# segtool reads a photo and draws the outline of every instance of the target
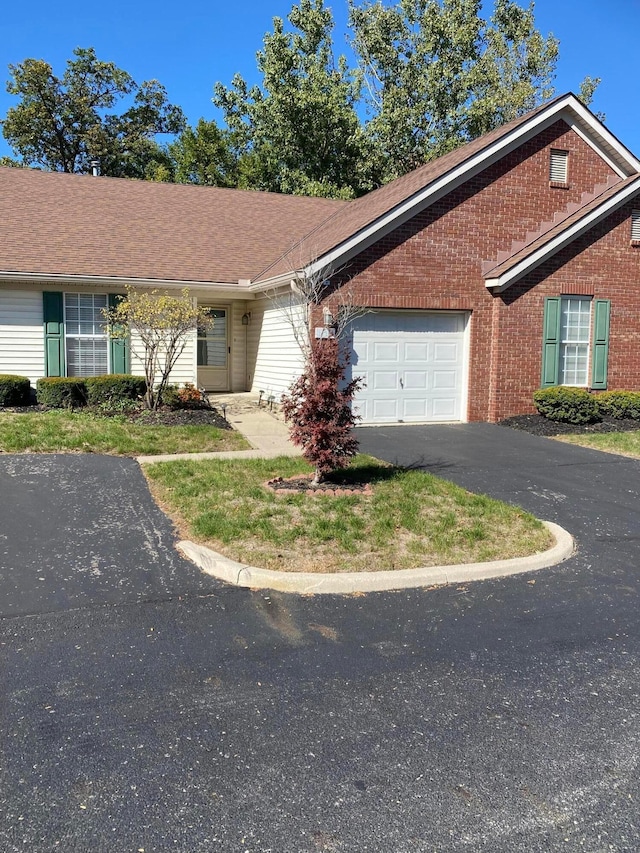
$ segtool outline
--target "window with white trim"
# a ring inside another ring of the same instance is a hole
[[[640,243],[640,210],[633,210],[631,216],[631,241]]]
[[[104,310],[108,307],[107,294],[64,293],[64,320],[66,363],[66,372],[68,376],[87,377],[109,373],[109,345]]]
[[[559,380],[561,385],[578,386],[589,386],[589,350],[591,323],[591,298],[571,296],[561,298],[560,343],[560,375]]]
[[[549,179],[552,184],[567,184],[568,180],[568,162],[569,152],[565,150],[555,149],[551,149],[550,154],[550,160]]]

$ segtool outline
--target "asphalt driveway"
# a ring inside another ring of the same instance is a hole
[[[200,572],[173,549],[175,537],[172,525],[152,500],[139,466],[131,459],[85,454],[3,454],[0,458],[0,614],[11,615],[144,600],[216,589],[218,585]]]
[[[638,564],[640,541],[640,460],[595,451],[496,425],[475,424],[380,428],[362,428],[357,431],[361,451],[393,463],[417,466],[450,480],[474,492],[483,493],[522,507],[543,519],[555,522],[564,527],[576,538],[579,550],[573,564],[605,566],[609,577]]]
[[[637,794],[640,783],[640,549],[637,504],[638,463],[484,425],[359,431],[363,450],[406,464],[419,464],[466,485],[519,503],[573,531],[580,546],[574,558],[545,572],[456,586],[352,597],[294,596],[224,587],[200,576],[172,551],[172,527],[152,503],[134,462],[88,456],[0,456],[0,576],[4,615],[0,629],[0,850],[8,851],[226,853],[498,853],[636,851],[640,834]]]

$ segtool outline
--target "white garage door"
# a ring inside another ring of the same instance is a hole
[[[468,315],[462,313],[394,312],[376,312],[357,319],[353,324],[352,376],[362,376],[366,385],[356,396],[354,408],[362,418],[362,423],[434,422],[463,420],[466,411],[465,388],[465,329]]]

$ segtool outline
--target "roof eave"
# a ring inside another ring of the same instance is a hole
[[[181,289],[186,288],[193,290],[211,289],[231,292],[236,291],[241,298],[248,299],[254,298],[247,288],[242,287],[237,283],[212,281],[208,282],[189,280],[182,280],[110,276],[76,275],[41,272],[31,272],[0,270],[0,281],[17,282],[51,283],[75,285],[98,286],[109,287],[113,286],[122,287],[128,285],[143,287],[160,287],[174,289]]]
[[[571,93],[552,101],[547,110],[542,110],[527,121],[430,183],[420,191],[393,208],[317,259],[310,259],[308,269],[312,275],[324,268],[340,266],[427,207],[441,198],[558,120],[564,119],[591,147],[595,149],[620,177],[625,178],[640,171],[640,161]]]
[[[572,242],[594,227],[640,191],[640,179],[631,183],[622,190],[578,220],[500,275],[489,273],[492,277],[485,280],[486,287],[496,293],[501,293]]]

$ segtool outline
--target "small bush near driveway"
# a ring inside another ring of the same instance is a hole
[[[250,565],[287,571],[360,571],[408,568],[525,556],[550,547],[550,537],[543,525],[528,513],[481,495],[475,495],[423,471],[390,468],[369,457],[359,456],[348,470],[354,482],[371,482],[372,495],[352,494],[344,495],[273,492],[264,484],[278,477],[288,478],[313,471],[303,459],[282,457],[275,460],[207,460],[160,463],[144,466],[153,491],[161,504],[179,524],[183,538],[200,541],[231,558]]]

